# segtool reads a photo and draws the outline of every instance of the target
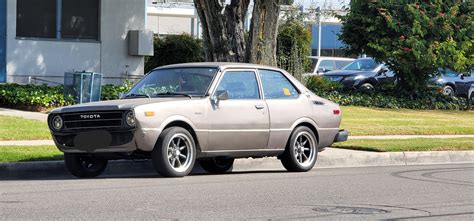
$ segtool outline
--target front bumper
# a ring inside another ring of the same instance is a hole
[[[334,141],[335,142],[343,142],[348,140],[348,138],[349,134],[347,130],[340,130],[336,135]]]

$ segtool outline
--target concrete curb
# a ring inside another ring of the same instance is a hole
[[[419,138],[430,139],[440,139],[463,138],[474,138],[474,135],[382,135],[378,136],[349,136],[349,140],[359,140],[363,139],[374,140],[383,140],[392,139],[396,140],[415,139]],[[0,141],[0,146],[26,146],[47,145],[55,145],[53,140],[12,140],[10,141]]]
[[[314,169],[323,168],[354,167],[381,166],[397,166],[412,165],[435,164],[470,163],[474,163],[474,151],[450,151],[428,152],[406,152],[378,153],[327,148],[329,149],[319,154],[317,164]],[[57,176],[66,176],[71,177],[65,168],[63,161],[43,161],[40,162],[0,163],[0,180],[45,178]],[[134,175],[132,176],[146,175],[157,176],[155,171],[149,160],[136,161],[120,160],[115,161],[111,161],[104,174],[106,176],[115,176]],[[255,171],[285,170],[279,161],[274,156],[269,158],[253,159],[237,159],[234,164],[233,172]],[[197,163],[193,170],[193,174],[206,173]]]

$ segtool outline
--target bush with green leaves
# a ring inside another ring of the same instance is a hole
[[[294,11],[288,11],[282,19],[281,23],[278,28],[277,43],[277,59],[278,67],[286,70],[296,78],[301,80],[304,73],[309,71],[311,65],[311,61],[308,57],[311,53],[311,31],[304,25],[303,21],[304,17]]]
[[[401,109],[399,108],[414,109],[431,109],[454,110],[461,110],[467,108],[467,101],[463,98],[451,97],[445,96],[434,90],[426,90],[423,94],[425,95],[415,98],[413,98],[402,93],[397,93],[394,85],[379,88],[367,91],[343,88],[339,83],[335,83],[320,77],[309,77],[306,81],[306,86],[316,94],[327,99],[344,106],[358,106],[382,108]]]
[[[127,93],[132,87],[134,82],[126,80],[124,83],[125,84],[119,85],[107,84],[102,86],[101,93],[101,100],[110,100],[119,99],[119,95],[122,93]]]
[[[145,73],[157,67],[170,64],[182,63],[195,62],[201,62],[205,60],[205,56],[202,41],[193,37],[193,36],[186,34],[182,34],[178,35],[170,35],[162,37],[156,35],[154,39],[154,56],[150,56],[145,58]]]
[[[48,108],[61,106],[68,105],[73,103],[73,99],[69,97],[65,99],[63,93],[63,86],[32,85],[32,84],[27,85],[11,84],[0,84],[0,106],[31,110],[43,110]]]

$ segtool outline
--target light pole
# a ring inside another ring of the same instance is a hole
[[[317,6],[316,11],[318,15],[318,40],[317,55],[318,59],[321,55],[321,39],[322,33],[321,35],[322,30],[321,25],[321,9],[322,8],[318,7]]]

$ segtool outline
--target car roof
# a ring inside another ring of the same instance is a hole
[[[320,57],[316,56],[308,56],[308,58],[315,59],[319,59],[334,60],[345,60],[350,61],[355,60],[354,58],[340,57],[334,57],[318,56]]]
[[[251,69],[267,69],[281,71],[285,71],[279,68],[265,65],[254,64],[248,63],[243,63],[221,62],[196,62],[194,63],[184,63],[168,65],[158,67],[152,70],[168,69],[171,68],[180,68],[201,67],[213,67],[221,69],[221,70],[230,68]]]

